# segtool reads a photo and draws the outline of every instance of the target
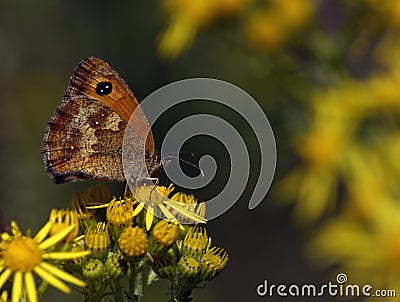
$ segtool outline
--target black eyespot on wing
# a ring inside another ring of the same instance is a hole
[[[108,95],[112,90],[112,83],[107,81],[105,81],[97,84],[96,89],[96,93],[101,96]]]

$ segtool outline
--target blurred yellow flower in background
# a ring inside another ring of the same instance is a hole
[[[293,32],[299,31],[310,21],[314,11],[314,1],[310,0],[301,0],[287,1],[271,0],[269,1],[264,1],[264,7],[261,9],[255,9],[251,11],[247,20],[246,31],[250,44],[260,50],[274,50],[279,48],[284,45]]]
[[[191,1],[179,0],[163,0],[163,8],[168,12],[170,21],[168,26],[160,37],[159,48],[160,54],[167,58],[174,58],[182,52],[192,44],[198,29],[206,26],[212,22],[215,16],[216,1],[212,0],[195,0]]]
[[[400,26],[400,2],[395,0],[366,0],[366,3],[374,10],[381,14],[382,14],[382,20],[384,20],[392,25],[396,26]]]
[[[371,173],[375,180],[379,179],[378,168],[387,160],[391,158],[392,162],[390,166],[386,165],[386,181],[393,180],[394,175],[400,175],[394,169],[397,165],[392,150],[397,150],[398,140],[394,138],[398,132],[398,127],[391,121],[395,112],[400,113],[399,94],[396,90],[396,71],[373,77],[364,81],[346,80],[336,87],[314,92],[314,98],[311,104],[311,115],[309,119],[308,128],[295,139],[294,149],[302,162],[294,168],[282,182],[283,196],[295,201],[295,214],[298,220],[304,223],[310,222],[314,223],[325,214],[337,207],[339,185],[345,191],[354,191],[354,176],[350,182],[349,175],[358,175],[363,174],[357,161],[365,156],[372,157],[375,153],[374,161],[381,165],[371,165],[367,173]],[[379,138],[386,137],[384,151]],[[357,149],[355,157],[353,151]]]
[[[292,170],[282,183],[282,191],[285,198],[282,202],[287,201],[287,197],[296,203],[295,210],[296,218],[303,223],[316,222],[326,211],[331,210],[335,207],[336,197],[341,167],[345,162],[346,147],[351,143],[357,123],[351,109],[352,103],[356,93],[347,95],[336,89],[330,89],[315,93],[309,125],[310,129],[295,139],[294,148],[303,162]]]
[[[311,0],[296,0],[290,1],[266,0],[262,1],[252,0],[196,0],[192,1],[176,0],[163,0],[163,7],[169,17],[169,24],[161,35],[158,46],[160,54],[166,58],[173,59],[189,48],[192,44],[198,31],[216,23],[219,21],[232,19],[238,16],[243,16],[240,21],[240,26],[252,45],[256,48],[263,50],[273,50],[278,48],[284,44],[293,32],[301,30],[312,18],[315,7],[315,1]]]
[[[338,270],[346,273],[349,279],[349,283],[358,285],[369,284],[376,289],[398,289],[400,277],[400,207],[399,200],[395,200],[389,197],[380,196],[379,205],[367,214],[361,216],[353,209],[349,208],[341,215],[330,220],[319,230],[307,249],[307,254],[319,267],[328,268],[334,267]],[[385,301],[396,301],[397,298],[391,299],[385,297]]]
[[[171,21],[159,44],[159,50],[164,57],[175,58],[191,46],[198,31],[214,26],[222,15],[220,6],[224,3],[232,8],[229,18],[235,17],[235,24],[225,23],[227,29],[234,32],[239,45],[244,41],[252,56],[264,56],[265,64],[257,67],[266,70],[264,74],[271,80],[270,73],[278,71],[288,93],[280,92],[278,98],[291,98],[294,94],[297,104],[287,102],[303,109],[292,110],[296,115],[289,115],[289,122],[294,124],[288,134],[291,154],[282,156],[296,157],[277,187],[278,204],[293,204],[294,216],[298,224],[321,227],[315,234],[307,250],[308,256],[326,268],[335,265],[338,270],[345,271],[353,282],[370,283],[380,287],[395,288],[400,284],[400,122],[400,1],[378,0],[346,1],[335,3],[327,1],[300,0],[290,1],[271,0],[235,1],[197,1],[184,4],[177,0],[164,2]],[[294,78],[287,75],[288,70],[301,70]],[[278,105],[280,117],[284,116],[282,108]],[[271,93],[266,90],[265,98],[270,99]]]
[[[236,18],[234,23],[224,23],[229,32],[234,30],[235,38],[255,58],[263,56],[257,69],[265,69],[265,80],[270,80],[275,72],[285,90],[276,95],[265,90],[265,99],[288,99],[284,109],[278,103],[277,108],[280,122],[286,111],[292,112],[283,123],[292,125],[286,138],[289,142],[290,154],[283,154],[284,159],[296,157],[296,162],[288,164],[287,172],[276,187],[278,204],[293,204],[293,213],[297,224],[320,227],[307,249],[307,255],[325,268],[335,265],[338,270],[346,272],[352,282],[369,283],[384,288],[397,288],[400,283],[400,118],[400,1],[379,0],[346,1],[338,2],[305,0],[285,1],[275,0],[231,1],[226,0],[191,4],[183,5],[174,0],[175,6],[166,6],[171,22],[159,45],[160,53],[167,57],[175,58],[191,46],[198,31],[215,26],[221,15],[217,7],[224,2],[232,5],[232,14],[225,15]],[[286,74],[293,69],[297,73],[293,77]],[[223,32],[224,27],[218,26],[218,33]]]

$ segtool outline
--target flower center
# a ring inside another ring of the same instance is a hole
[[[137,226],[135,227],[128,227],[124,229],[118,240],[118,244],[120,248],[123,253],[130,257],[138,257],[143,255],[146,251],[148,247],[148,240],[147,236],[143,230]]]
[[[12,240],[2,254],[5,266],[9,268],[14,271],[18,271],[25,272],[32,271],[34,267],[41,263],[42,259],[42,251],[34,240],[30,238],[26,237],[20,237]]]

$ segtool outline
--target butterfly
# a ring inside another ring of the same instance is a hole
[[[140,111],[135,120],[129,123],[129,130],[135,134],[134,139],[138,145],[145,142],[145,162],[150,175],[161,168],[161,161],[158,153],[155,149],[153,135],[150,129],[149,124],[135,96],[126,83],[108,63],[97,57],[87,57],[75,69],[61,105],[56,110],[54,115],[47,124],[43,145],[42,153],[47,173],[56,184],[82,180],[115,182],[125,182],[122,160],[122,150],[124,134],[131,116],[136,109]]]

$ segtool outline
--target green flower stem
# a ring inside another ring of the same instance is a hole
[[[121,283],[119,278],[112,281],[114,292],[114,297],[116,302],[124,302],[124,300],[121,289],[122,289]]]
[[[142,272],[136,274],[136,282],[135,293],[139,300],[139,297],[143,296],[143,291],[144,287],[143,282],[143,271],[140,271]]]
[[[40,300],[46,290],[48,286],[48,283],[46,281],[42,281],[38,289],[37,288],[37,292],[38,300]]]
[[[170,292],[171,296],[169,302],[188,302],[192,301],[192,298],[190,297],[192,292],[193,286],[185,286],[182,282],[183,280],[176,274],[175,274],[172,281],[171,280]]]
[[[136,269],[136,265],[134,261],[130,262],[129,263],[128,277],[129,283],[129,290],[128,301],[131,302],[137,302],[138,300],[135,294]]]
[[[143,258],[145,259],[142,259],[136,268],[135,272],[137,273],[141,273],[142,272],[147,268],[148,268],[149,260],[147,258]]]
[[[87,290],[85,293],[85,301],[90,302],[97,302],[102,301],[103,296],[104,298],[104,294],[105,288],[106,286],[104,282],[96,282],[94,281],[90,283],[89,282]]]
[[[178,289],[178,287],[174,285],[174,282],[171,286],[171,297],[169,301],[170,302],[188,302],[192,301],[192,298],[190,297],[192,292],[192,290],[182,290]]]
[[[148,285],[149,267],[149,266],[144,265],[148,262],[142,263],[136,267],[136,276],[135,285],[136,283],[135,289],[135,293],[138,298],[138,300],[143,296],[143,292],[144,288]]]

